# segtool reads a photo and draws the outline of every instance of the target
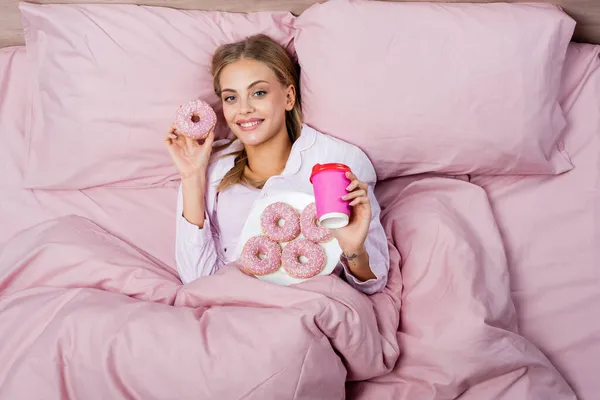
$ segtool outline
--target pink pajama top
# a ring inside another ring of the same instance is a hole
[[[340,262],[337,269],[349,284],[368,295],[382,290],[386,286],[389,266],[389,256],[386,236],[380,221],[380,207],[373,193],[376,180],[375,169],[365,154],[355,146],[319,132],[304,124],[302,133],[293,146],[284,170],[281,174],[270,178],[261,189],[249,188],[243,185],[235,185],[219,193],[216,189],[223,177],[234,166],[234,157],[226,154],[242,149],[243,145],[237,140],[219,154],[215,154],[207,172],[207,185],[205,202],[206,220],[202,229],[188,222],[183,216],[183,203],[181,186],[178,194],[176,221],[176,258],[178,271],[183,284],[214,273],[225,264],[235,261],[241,256],[237,252],[239,236],[255,200],[282,192],[299,191],[313,195],[313,189],[309,179],[313,165],[317,163],[342,163],[348,165],[356,176],[369,185],[369,195],[372,211],[372,217],[365,245],[369,256],[370,266],[376,278],[363,282],[354,277],[344,263]]]

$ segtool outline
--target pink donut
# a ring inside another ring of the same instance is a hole
[[[326,242],[332,239],[333,236],[331,230],[319,226],[318,223],[316,204],[313,202],[304,208],[301,214],[300,224],[301,226],[301,231],[305,238],[313,242],[318,243]]]
[[[264,236],[256,236],[249,239],[244,246],[241,257],[241,262],[244,269],[254,275],[265,275],[270,274],[280,269],[282,252],[280,245],[277,243]],[[260,258],[262,254],[265,258]]]
[[[209,104],[201,100],[192,100],[181,106],[177,112],[175,119],[175,129],[180,133],[186,136],[197,139],[201,139],[207,136],[210,130],[215,126],[217,117],[214,111]]]
[[[267,206],[261,215],[260,220],[262,229],[265,235],[276,242],[288,242],[296,238],[300,233],[300,221],[299,214],[294,208],[287,204],[282,202],[276,202],[268,206]],[[283,226],[278,225],[280,220],[283,220]]]
[[[300,238],[287,244],[284,248],[282,254],[282,265],[285,270],[291,277],[303,279],[310,278],[320,273],[325,266],[326,258],[324,250],[318,245],[306,239]],[[308,261],[304,263],[300,261],[300,256],[306,257]]]

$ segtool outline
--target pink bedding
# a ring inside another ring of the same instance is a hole
[[[385,207],[384,224],[393,244],[389,290],[367,298],[334,276],[318,278],[293,288],[273,286],[243,274],[233,264],[218,274],[182,286],[172,268],[82,216],[63,216],[24,230],[5,243],[0,255],[0,342],[5,344],[0,350],[0,398],[36,397],[46,393],[60,393],[61,398],[291,398],[295,399],[344,398],[344,380],[400,379],[405,385],[381,386],[371,383],[349,383],[348,392],[359,398],[453,398],[467,390],[476,399],[485,394],[511,393],[512,398],[574,399],[568,385],[542,353],[516,332],[517,315],[509,292],[509,278],[502,242],[484,191],[476,186],[460,180],[433,178],[412,184]],[[402,330],[397,333],[401,288],[405,286]],[[404,255],[402,282],[399,273],[400,252]]]
[[[40,398],[49,393],[60,393],[60,398],[86,399],[149,398],[158,399],[179,398],[250,399],[283,398],[287,399],[344,398],[344,380],[349,379],[363,380],[383,374],[393,367],[399,353],[395,338],[399,305],[389,294],[380,294],[373,302],[337,278],[315,279],[296,288],[287,288],[268,284],[246,275],[232,265],[217,275],[183,286],[172,270],[140,249],[136,249],[90,221],[78,216],[67,216],[46,222],[21,232],[8,243],[0,255],[0,341],[0,399]]]
[[[120,189],[101,187],[80,191],[31,191],[19,189],[16,171],[2,170],[2,176],[12,176],[17,184],[0,186],[0,399],[30,398],[141,399],[181,398],[310,399],[328,398],[385,399],[575,399],[594,400],[600,386],[593,378],[600,355],[600,325],[590,319],[600,311],[598,259],[600,156],[600,80],[596,46],[570,46],[563,97],[569,125],[564,139],[576,169],[560,177],[480,177],[453,179],[436,177],[404,178],[383,182],[378,188],[392,259],[390,282],[387,291],[369,298],[351,289],[337,277],[322,277],[292,288],[276,287],[242,274],[233,265],[214,276],[181,286],[172,267],[174,188]],[[19,169],[25,156],[18,107],[25,100],[6,64],[18,62],[19,54],[0,53],[0,144],[13,143],[12,163],[0,165],[4,169]]]
[[[557,177],[513,176],[473,176],[470,181],[485,190],[503,241],[508,264],[511,296],[516,308],[518,332],[544,353],[580,399],[597,400],[600,389],[597,373],[600,369],[600,98],[600,46],[571,44],[567,55],[560,100],[566,113],[567,127],[563,135],[564,142],[575,168],[568,173]],[[387,394],[406,386],[405,367],[408,351],[415,345],[404,342],[406,321],[412,318],[408,304],[412,296],[406,264],[403,269],[404,288],[400,343],[404,354],[395,370],[389,375],[358,386],[383,398],[390,398]],[[377,188],[378,197],[384,207],[394,204],[394,199],[423,185],[431,185],[440,179],[418,176],[384,181]],[[414,397],[421,399],[455,398],[456,393],[441,392],[440,387],[457,385],[456,376],[440,374],[434,380],[428,379],[421,384],[429,392]],[[524,396],[508,392],[497,396],[489,393],[474,395],[468,389],[460,398],[475,398],[529,399],[538,398],[533,392]],[[431,196],[444,199],[444,208],[455,209],[437,189]],[[489,292],[484,301],[496,302],[498,292]],[[563,398],[558,394],[546,393],[548,399]],[[446,333],[440,328],[436,342]],[[431,240],[438,240],[438,235],[431,234]],[[502,358],[499,353],[489,359]]]
[[[566,112],[567,128],[564,134],[565,145],[575,167],[571,172],[559,177],[474,177],[472,181],[485,189],[489,197],[505,243],[511,276],[512,296],[518,311],[520,331],[545,353],[570,384],[580,399],[594,400],[600,397],[600,381],[597,376],[600,369],[600,57],[600,46],[574,44],[569,48],[568,61],[563,79],[562,104]]]

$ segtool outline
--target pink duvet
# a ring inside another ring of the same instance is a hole
[[[378,189],[392,262],[387,291],[367,298],[336,277],[321,277],[295,287],[277,287],[247,276],[231,265],[218,274],[182,286],[174,271],[172,261],[174,188],[112,189],[102,187],[81,191],[27,191],[12,185],[1,187],[0,222],[0,399],[343,399],[441,400],[446,399],[562,400],[579,398],[595,400],[594,360],[600,359],[597,324],[586,322],[600,306],[593,240],[599,237],[592,220],[598,216],[598,179],[598,168],[592,177],[589,172],[529,181],[523,178],[461,178],[400,179],[382,184]],[[591,107],[600,99],[589,82],[600,83],[591,56],[575,63],[584,72],[571,78],[569,118],[571,139],[566,138],[577,172],[599,167],[598,116]],[[0,116],[14,116],[9,110],[18,110],[18,88],[2,74]],[[19,123],[3,119],[0,131],[0,142],[10,141],[18,151],[23,141]],[[579,190],[576,200],[552,194],[559,190]],[[24,153],[15,153],[8,167],[18,169]],[[550,207],[552,218],[545,218],[544,207]]]
[[[283,398],[288,399],[343,398],[345,379],[366,379],[383,374],[392,368],[399,354],[395,333],[399,303],[384,293],[374,303],[337,278],[325,277],[292,289],[268,284],[243,274],[233,265],[217,275],[183,286],[169,268],[145,252],[130,246],[87,219],[70,215],[49,221],[22,232],[7,243],[0,256],[0,387],[0,399],[41,398],[103,399],[131,398],[148,399],[190,398],[247,399]],[[379,314],[389,321],[378,325]]]
[[[392,268],[389,289],[368,299],[335,276],[318,278],[294,287],[277,287],[243,274],[233,264],[218,274],[182,286],[172,269],[145,251],[129,244],[82,216],[63,216],[24,230],[5,243],[0,253],[0,374],[0,398],[36,398],[48,393],[60,393],[60,398],[102,398],[326,399],[345,398],[344,381],[361,381],[381,377],[376,382],[347,384],[353,398],[452,399],[464,392],[479,400],[483,393],[499,395],[507,392],[515,399],[572,399],[573,392],[543,354],[516,332],[517,315],[510,296],[508,272],[501,238],[484,191],[468,182],[439,178],[413,183],[387,205],[383,220],[392,245]],[[404,286],[401,332],[397,333],[401,291]],[[404,255],[402,282],[399,275],[400,252]],[[386,378],[398,384],[385,386]]]

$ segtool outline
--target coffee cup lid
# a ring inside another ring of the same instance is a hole
[[[347,166],[347,165],[339,163],[334,163],[318,164],[318,163],[313,166],[310,178],[309,179],[312,184],[312,180],[313,176],[320,172],[322,172],[328,170],[338,170],[348,172],[352,170]]]

